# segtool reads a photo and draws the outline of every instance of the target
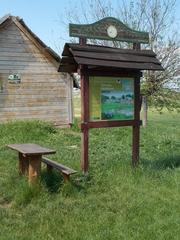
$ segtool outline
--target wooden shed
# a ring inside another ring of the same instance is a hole
[[[59,64],[60,57],[50,48],[45,45],[27,26],[21,18],[8,15],[0,19],[0,122],[3,122],[11,120],[28,119],[26,120],[35,119],[49,121],[59,125],[68,125],[72,123],[72,96],[73,80],[68,73],[60,73],[57,71]]]

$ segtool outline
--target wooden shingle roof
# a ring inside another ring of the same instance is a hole
[[[89,67],[101,67],[118,69],[146,70],[164,70],[159,61],[156,57],[156,54],[151,50],[142,50],[122,49],[102,46],[94,45],[83,45],[66,43],[63,51],[59,69],[60,72],[77,72],[78,66],[82,64],[86,65]]]

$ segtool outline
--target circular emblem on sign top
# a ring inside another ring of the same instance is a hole
[[[117,30],[115,26],[111,25],[107,28],[107,33],[109,37],[114,38],[117,36]]]

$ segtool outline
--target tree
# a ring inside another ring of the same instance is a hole
[[[135,0],[125,1],[127,0],[118,1],[115,6],[112,1],[106,0],[83,0],[81,3],[81,7],[75,12],[71,6],[66,15],[66,23],[72,22],[73,23],[91,23],[109,16],[113,16],[119,19],[133,29],[150,32],[150,42],[148,46],[143,46],[143,47],[152,49],[157,54],[157,58],[161,61],[165,71],[163,72],[159,72],[145,71],[142,81],[142,87],[141,91],[143,95],[147,96],[149,102],[154,104],[160,110],[165,106],[170,110],[175,108],[180,110],[180,106],[177,100],[177,95],[171,90],[172,82],[179,86],[180,86],[179,78],[180,68],[180,42],[175,18],[176,0]],[[132,47],[128,44],[124,45],[124,44],[117,42],[90,40],[91,42],[96,44],[111,45],[118,47]]]
[[[116,100],[116,97],[115,96],[111,96],[111,100]]]

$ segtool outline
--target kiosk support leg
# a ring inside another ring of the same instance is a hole
[[[88,171],[88,147],[89,137],[87,124],[89,120],[89,80],[87,72],[87,67],[83,65],[82,67],[81,65],[81,132],[82,130],[81,137],[81,168],[84,174],[86,174]]]
[[[88,171],[88,144],[89,140],[88,137],[89,139],[88,129],[83,129],[81,135],[81,168],[84,174],[86,174]]]
[[[133,126],[133,141],[132,146],[133,144],[132,151],[132,163],[133,167],[136,167],[138,165],[139,161],[139,149],[140,133],[140,126]]]
[[[137,125],[133,126],[132,133],[133,131],[132,142],[132,163],[133,167],[135,167],[137,166],[139,162],[139,158],[140,136],[140,108],[141,104],[140,95],[140,75],[135,78],[134,86],[135,90],[134,113],[134,117],[136,121],[137,119]]]

